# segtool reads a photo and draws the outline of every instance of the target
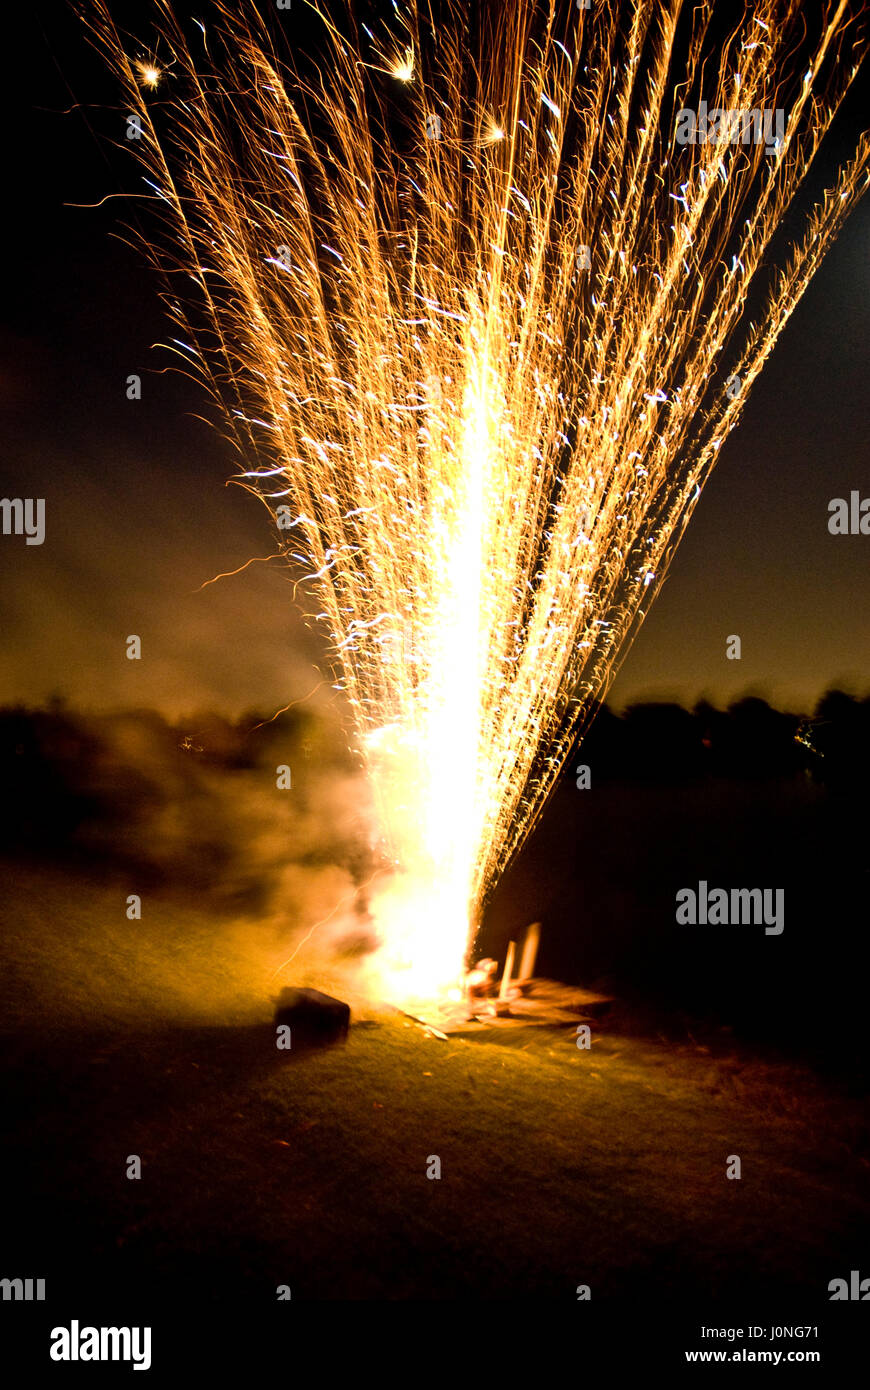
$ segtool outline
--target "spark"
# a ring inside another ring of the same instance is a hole
[[[141,86],[152,90],[158,87],[164,74],[155,63],[141,59],[136,61],[135,66]]]
[[[106,0],[93,0],[92,37],[122,76],[127,97],[152,137],[132,150],[167,200],[176,251],[145,246],[159,266],[186,272],[199,302],[167,305],[248,461],[239,480],[297,540],[312,623],[329,634],[333,673],[374,792],[385,863],[371,906],[383,944],[380,969],[390,998],[425,999],[455,984],[491,887],[527,838],[646,612],[652,583],[660,590],[686,521],[756,378],[834,236],[867,184],[870,138],[864,134],[783,263],[771,270],[768,247],[858,67],[842,4],[822,19],[806,76],[783,69],[790,53],[807,53],[805,8],[795,0],[758,0],[719,49],[708,49],[703,21],[685,46],[678,39],[682,0],[637,0],[628,25],[610,5],[586,28],[555,0],[485,2],[478,40],[458,0],[434,27],[428,7],[394,3],[386,41],[325,15],[317,76],[281,62],[252,5],[221,7],[232,40],[220,60],[194,58],[165,3],[162,39],[180,76],[170,142],[164,149]],[[734,92],[738,53],[741,103],[762,108],[788,92],[783,159],[737,158],[713,144],[676,145],[671,112],[674,87],[724,110]],[[732,373],[743,383],[733,400],[725,388]],[[829,90],[817,92],[820,70],[831,72]]]
[[[409,47],[401,54],[396,57],[390,70],[393,76],[398,80],[404,83],[409,83],[414,79],[415,65],[414,47]]]

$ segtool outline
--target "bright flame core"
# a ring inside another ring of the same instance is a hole
[[[413,48],[408,48],[402,55],[396,58],[391,69],[392,75],[397,79],[404,82],[409,82],[413,80],[414,74],[414,52]]]
[[[168,6],[161,26],[180,88],[164,149],[104,0],[94,0],[94,36],[121,72],[127,97],[150,136],[134,145],[176,231],[182,268],[197,288],[205,326],[196,330],[174,289],[167,301],[181,334],[172,345],[223,401],[247,463],[239,480],[271,509],[284,552],[317,602],[379,806],[383,839],[396,872],[375,894],[382,988],[394,998],[431,996],[455,981],[487,893],[529,832],[649,605],[748,391],[844,218],[866,187],[870,140],[865,134],[780,271],[765,272],[765,253],[864,55],[843,2],[827,5],[812,43],[801,4],[759,0],[718,50],[708,32],[713,7],[658,0],[586,10],[534,0],[485,3],[476,45],[458,4],[440,18],[397,5],[382,39],[323,15],[324,74],[307,75],[280,65],[255,15],[226,10],[196,58]],[[697,108],[785,108],[785,134],[775,145],[674,140],[678,107]],[[767,303],[746,304],[767,273]],[[833,92],[826,106],[814,92],[821,82]]]
[[[142,60],[138,60],[136,64],[136,69],[139,75],[140,82],[145,87],[153,90],[159,86],[162,76],[162,72],[155,64]]]
[[[381,969],[390,998],[425,998],[454,986],[461,975],[471,927],[469,916],[474,901],[476,849],[487,830],[487,804],[482,796],[479,770],[480,704],[485,685],[484,576],[490,545],[494,480],[505,476],[497,455],[499,386],[481,358],[470,373],[462,406],[458,468],[445,458],[438,467],[445,478],[455,472],[454,486],[442,488],[427,517],[427,550],[432,562],[429,596],[433,616],[424,625],[425,649],[408,650],[405,642],[398,658],[406,668],[413,662],[416,669],[416,697],[408,712],[413,723],[375,731],[367,740],[367,761],[387,838],[400,874],[373,903],[374,915],[384,939]]]

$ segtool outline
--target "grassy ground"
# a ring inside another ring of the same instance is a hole
[[[5,1192],[14,1195],[5,1223],[5,1261],[103,1293],[122,1285],[143,1295],[261,1302],[287,1283],[294,1299],[576,1298],[576,1285],[590,1284],[594,1297],[662,1300],[756,1298],[797,1306],[823,1304],[829,1280],[860,1266],[870,1227],[866,1122],[860,1097],[787,1061],[750,1055],[724,1032],[686,1030],[670,1019],[644,1019],[621,1005],[594,1031],[591,1052],[578,1051],[570,1030],[542,1029],[438,1042],[396,1014],[367,1007],[351,994],[355,1022],[346,1047],[305,1055],[277,1053],[270,1021],[274,970],[286,956],[286,924],[230,919],[166,898],[148,898],[141,923],[125,919],[125,885],[21,865],[6,866],[3,914],[3,1088]],[[309,954],[290,978],[348,992],[347,983],[325,975]],[[725,1179],[728,1155],[742,1158],[742,1180]],[[142,1158],[141,1181],[125,1177],[131,1154]],[[425,1176],[431,1155],[441,1158],[441,1180]]]

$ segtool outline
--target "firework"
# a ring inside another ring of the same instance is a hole
[[[162,201],[174,249],[166,301],[180,332],[173,345],[223,404],[245,461],[238,480],[265,501],[329,647],[378,804],[384,841],[397,871],[376,900],[393,992],[425,996],[457,976],[487,893],[527,835],[660,585],[704,484],[762,366],[843,219],[866,186],[870,144],[867,136],[804,223],[804,236],[769,270],[764,257],[864,56],[864,42],[846,4],[831,4],[810,37],[799,5],[760,0],[727,38],[710,34],[712,7],[642,0],[623,8],[514,0],[485,7],[472,25],[458,7],[391,6],[388,23],[309,8],[317,27],[313,56],[279,59],[254,13],[218,7],[215,23],[186,32],[167,4],[158,3],[160,43],[174,77],[167,103],[150,93],[103,3],[90,7],[90,29],[117,69],[144,132],[137,146],[151,195]],[[679,143],[679,121],[700,110],[738,114],[712,138]],[[776,139],[755,139],[763,113],[781,112]]]

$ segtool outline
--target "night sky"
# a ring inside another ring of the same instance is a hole
[[[109,143],[124,132],[114,82],[85,43],[71,10],[51,0],[18,17],[5,76],[7,233],[0,356],[5,439],[0,496],[46,498],[46,543],[27,547],[22,537],[0,536],[0,616],[3,638],[0,702],[40,702],[56,694],[85,709],[151,705],[173,716],[210,706],[231,715],[253,706],[270,710],[307,694],[316,683],[316,646],[293,607],[290,582],[278,563],[259,564],[199,591],[204,581],[275,549],[267,512],[241,488],[224,486],[236,462],[217,431],[196,417],[213,409],[203,390],[165,367],[167,358],[151,346],[168,334],[154,273],[124,241],[124,220],[139,215],[129,199],[111,199],[98,208],[71,207],[137,188],[134,164]],[[710,699],[723,704],[748,690],[791,708],[810,707],[829,685],[870,689],[869,536],[830,536],[827,503],[856,489],[870,497],[867,438],[870,318],[870,199],[864,197],[787,327],[698,506],[664,588],[617,678],[610,698],[618,705],[640,698]],[[868,92],[865,80],[836,126],[825,168],[852,148]],[[134,632],[143,638],[143,660],[127,661],[124,639]],[[143,400],[126,400],[126,377],[141,374]],[[726,637],[742,636],[742,661],[726,660]]]

